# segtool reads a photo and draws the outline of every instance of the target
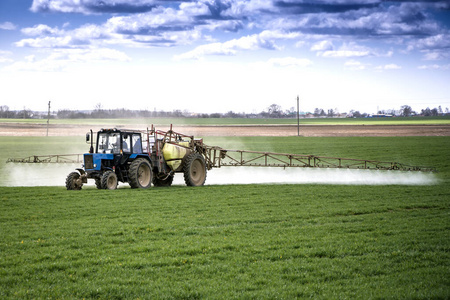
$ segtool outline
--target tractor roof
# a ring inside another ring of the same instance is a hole
[[[140,130],[126,129],[108,128],[103,128],[98,132],[101,133],[130,133],[142,133],[142,131]]]

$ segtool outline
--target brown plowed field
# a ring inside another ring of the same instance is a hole
[[[300,135],[310,137],[343,136],[450,136],[450,125],[300,125]],[[174,125],[174,130],[189,135],[193,135],[197,137],[210,136],[297,136],[297,125],[235,125],[211,126]],[[47,124],[7,123],[0,123],[0,136],[45,136],[47,133]],[[51,124],[49,127],[49,136],[79,136],[83,135],[91,129],[95,131],[99,130],[101,126],[95,125],[65,125]],[[123,126],[121,125],[114,126],[118,128],[137,129],[142,130],[149,126],[144,124],[140,125],[136,124]],[[157,129],[168,130],[168,126],[157,126]],[[103,127],[115,127],[107,125]]]

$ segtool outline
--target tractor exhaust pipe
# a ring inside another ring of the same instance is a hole
[[[86,139],[87,143],[90,139],[91,142],[91,144],[90,148],[89,153],[94,153],[93,142],[93,132],[91,128],[90,132],[90,136],[89,134],[86,135]]]

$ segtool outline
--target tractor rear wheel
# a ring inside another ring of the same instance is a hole
[[[67,190],[81,190],[82,188],[83,183],[81,182],[80,175],[78,172],[72,172],[67,176],[66,181],[66,186]]]
[[[101,179],[101,186],[103,189],[107,189],[112,190],[117,189],[118,182],[117,177],[117,175],[112,171],[106,171],[103,175]]]
[[[185,161],[183,169],[184,173],[184,179],[187,186],[201,186],[205,184],[206,178],[206,164],[204,159],[202,155],[198,153],[193,153],[188,155]]]
[[[152,171],[150,163],[144,158],[140,158],[133,161],[130,166],[128,175],[131,188],[143,188],[145,189],[150,187],[152,182]]]

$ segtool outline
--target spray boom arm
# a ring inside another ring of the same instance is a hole
[[[207,161],[208,169],[225,166],[241,166],[264,167],[279,167],[288,168],[292,167],[311,168],[332,168],[355,169],[390,170],[411,171],[435,172],[437,170],[433,167],[415,166],[411,166],[396,162],[389,162],[369,160],[319,156],[281,153],[252,151],[242,150],[228,150],[217,147],[212,147],[204,145],[203,150]]]

